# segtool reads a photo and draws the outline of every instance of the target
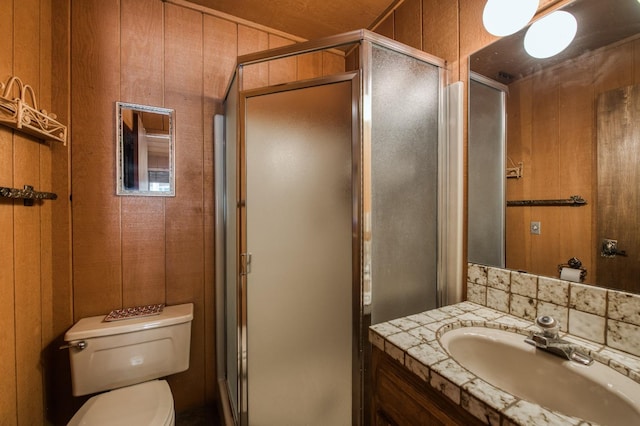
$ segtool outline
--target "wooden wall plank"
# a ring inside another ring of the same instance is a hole
[[[269,72],[269,85],[275,85],[295,81],[297,74],[297,61],[295,57],[291,57],[270,61],[268,62]],[[293,41],[282,37],[271,34],[268,35],[269,49],[280,47],[293,44]]]
[[[544,73],[533,78],[533,92],[536,96],[532,111],[532,150],[531,161],[533,170],[532,175],[531,199],[553,199],[564,198],[558,194],[560,189],[556,184],[559,180],[560,158],[559,160],[558,109],[558,78],[550,73]],[[542,231],[540,235],[532,236],[531,241],[532,270],[539,271],[540,265],[547,265],[543,270],[547,271],[545,275],[556,276],[558,271],[549,271],[551,262],[559,263],[560,255],[557,243],[560,235],[560,219],[561,211],[557,208],[531,207],[531,220],[541,222]]]
[[[640,290],[640,236],[636,225],[640,217],[640,180],[638,142],[640,138],[640,126],[637,117],[640,113],[640,85],[627,85],[622,87],[602,93],[597,100],[597,118],[598,196],[599,208],[597,214],[598,227],[597,232],[597,239],[614,239],[618,241],[618,249],[627,251],[627,256],[603,257],[598,258],[598,269],[601,273],[597,281],[602,285],[637,294]]]
[[[242,25],[238,25],[238,56],[269,49],[269,37],[268,33]],[[243,72],[243,90],[266,86],[269,80],[268,75],[268,64],[265,63],[255,64],[256,65],[245,66]]]
[[[8,425],[17,424],[16,368],[15,321],[14,267],[4,269],[0,277],[0,338],[0,345],[3,349],[3,357],[0,363],[0,409],[0,415]],[[0,257],[9,265],[14,265],[14,230],[13,201],[8,200],[0,200],[0,228],[7,230],[0,246]],[[0,131],[0,185],[13,187],[13,136],[11,130],[3,128]]]
[[[524,173],[525,178],[515,179],[506,179],[506,200],[518,200],[527,199],[528,189],[531,182],[530,174],[531,166],[530,156],[531,150],[531,101],[532,79],[523,79],[513,84],[507,97],[507,109],[510,113],[507,123],[507,133],[509,140],[507,144],[507,161],[510,165],[509,159],[515,164],[522,162],[527,168]],[[522,270],[530,270],[530,258],[526,254],[530,252],[531,236],[528,226],[524,226],[530,222],[530,209],[524,208],[506,208],[506,264],[515,269]]]
[[[423,21],[422,0],[405,0],[394,12],[394,27],[395,31],[394,35],[396,40],[407,45],[418,49],[422,49],[423,30],[422,25]]]
[[[40,352],[33,350],[42,346],[42,322],[40,276],[41,272],[40,245],[41,238],[40,229],[40,212],[38,207],[26,207],[19,200],[14,203],[14,234],[15,302],[16,352],[17,400],[18,422],[22,424],[41,424],[43,420],[43,399],[42,378],[40,368]],[[24,184],[31,184],[36,188],[39,184],[39,149],[38,142],[32,138],[16,134],[14,138],[15,143],[14,156],[14,179],[21,188]]]
[[[592,262],[595,255],[596,245],[590,230],[596,201],[592,183],[595,172],[592,168],[592,160],[596,153],[594,141],[594,93],[592,85],[593,77],[593,60],[583,60],[578,63],[572,63],[558,70],[559,90],[558,124],[559,132],[559,178],[556,184],[559,188],[557,194],[562,197],[568,197],[572,195],[580,195],[587,199],[588,205],[578,208],[560,208],[560,234],[557,243],[560,252],[558,261],[564,263],[573,257],[579,258],[590,273],[590,282],[595,268]],[[556,269],[554,276],[559,277]]]
[[[595,75],[594,83],[596,95],[617,88],[633,84],[634,78],[634,68],[633,64],[634,58],[634,43],[625,43],[611,49],[607,49],[600,51],[594,56],[595,66],[598,71]]]
[[[71,68],[73,79],[71,87],[71,110],[73,125],[71,130],[72,150],[73,269],[74,291],[74,315],[76,320],[88,316],[106,313],[122,304],[122,280],[120,199],[115,196],[115,147],[114,102],[119,99],[120,79],[120,18],[119,0],[90,0],[72,3]]]
[[[205,66],[204,70],[205,76],[205,92],[209,93],[211,97],[219,102],[223,100],[235,69],[238,50],[238,24],[212,16],[204,15],[204,56]]]
[[[379,34],[389,38],[394,39],[395,33],[395,22],[394,13],[390,13],[389,16],[379,23],[375,29],[375,32]]]
[[[345,70],[345,57],[326,51],[322,51],[322,75],[326,76],[346,71]]]
[[[176,174],[176,197],[166,200],[167,254],[167,304],[194,302],[194,319],[192,323],[191,356],[189,371],[168,378],[174,392],[176,410],[203,405],[205,392],[204,377],[205,372],[204,347],[204,238],[203,132],[203,14],[165,3],[165,103],[176,109]]]
[[[322,52],[315,52],[297,56],[297,79],[302,80],[309,79],[319,77],[322,75]]]
[[[45,349],[54,338],[53,309],[53,289],[52,254],[53,250],[52,229],[52,219],[53,203],[45,202],[40,205],[40,231],[41,239],[40,248],[41,270],[41,290],[42,296],[41,305],[42,329],[42,338],[41,347]],[[52,82],[52,74],[46,71],[52,69],[52,42],[51,29],[51,2],[47,0],[39,0],[39,7],[40,13],[39,26],[40,30],[39,35],[39,84],[38,97],[39,107],[49,111],[54,111],[51,104]],[[52,181],[52,148],[53,142],[41,142],[39,146],[40,178],[39,187],[47,191],[53,192]]]
[[[14,202],[14,253],[15,301],[17,404],[18,424],[40,424],[44,422],[42,375],[39,367],[41,354],[33,349],[42,347],[42,328],[41,257],[40,210],[39,206],[26,207],[20,202]],[[40,92],[40,65],[39,61],[40,47],[40,0],[26,0],[14,4],[14,19],[21,24],[14,26],[14,73],[33,88],[37,99]],[[15,131],[14,138],[14,185],[20,188],[27,184],[37,188],[41,186],[40,177],[40,142],[36,139]]]
[[[459,44],[458,4],[449,0],[423,0],[423,17],[422,28],[423,38],[422,42],[423,50],[443,59],[447,62],[447,68],[451,73],[449,77],[450,81],[457,81],[460,77]],[[463,63],[466,68],[466,62]]]
[[[52,156],[52,187],[58,195],[58,201],[52,204],[52,240],[55,248],[52,253],[54,297],[53,313],[54,317],[54,336],[60,336],[73,322],[71,271],[71,208],[69,199],[71,186],[70,177],[70,160],[69,156],[71,141],[68,141],[67,146],[56,144],[51,144]],[[52,44],[52,77],[55,76],[52,86],[52,109],[57,115],[59,120],[67,125],[69,137],[70,123],[70,19],[71,0],[56,1],[55,6],[52,10],[52,33],[55,37],[56,42]]]
[[[482,22],[482,15],[485,3],[477,0],[458,0],[459,20],[459,34],[460,52],[459,52],[461,68],[467,63],[467,58],[474,52],[483,48],[498,39],[498,37],[493,36],[484,29]]]
[[[161,197],[121,197],[122,234],[122,268],[123,306],[135,306],[154,303],[165,303],[166,274],[165,269],[165,199]],[[161,3],[155,0],[121,0],[121,45],[120,100],[152,106],[164,106],[164,78],[163,7]]]
[[[14,267],[4,269],[0,277],[0,345],[3,349],[3,356],[0,368],[0,416],[7,425],[17,425],[16,369],[15,324]],[[13,22],[14,0],[0,0],[0,7],[5,13],[0,14],[0,78],[3,82],[13,74]],[[0,228],[6,230],[5,234],[0,245],[0,257],[7,264],[14,265],[14,222],[13,201],[8,199],[0,200]],[[3,125],[0,129],[0,186],[14,187],[13,176],[13,131]]]
[[[122,307],[135,306],[156,303],[165,303],[166,298],[165,257],[165,217],[164,200],[156,197],[128,197],[122,200],[122,262],[123,282]]]
[[[164,106],[163,101],[164,68],[163,11],[162,3],[155,0],[121,0],[120,12],[121,22],[121,48],[120,101],[146,104],[154,106]]]
[[[51,151],[51,188],[58,195],[58,199],[51,203],[51,231],[52,249],[50,253],[52,265],[51,278],[52,283],[51,322],[52,340],[43,356],[47,420],[54,424],[63,424],[68,421],[73,413],[74,406],[71,394],[70,367],[67,353],[58,349],[63,341],[63,334],[73,323],[73,314],[71,256],[71,222],[69,157],[71,141],[68,141],[67,146],[57,143],[48,144]],[[71,0],[49,1],[51,5],[51,24],[48,28],[56,42],[51,42],[52,56],[50,69],[42,68],[41,72],[50,72],[52,80],[51,97],[51,111],[55,112],[61,122],[67,125],[70,132],[70,60],[69,56],[70,40],[70,16]]]
[[[599,256],[600,238],[607,238],[600,230],[614,227],[607,221],[617,221],[606,214],[606,204],[617,194],[609,191],[602,191],[601,184],[603,179],[612,178],[605,173],[597,173],[604,161],[614,161],[614,156],[608,157],[600,150],[594,148],[594,157],[593,168],[595,177],[593,187],[599,193],[593,197],[598,203],[602,203],[603,208],[595,207],[594,214],[593,242],[596,246],[594,269],[588,276],[590,282],[603,282],[610,286],[622,285],[622,290],[635,291],[626,281],[624,274],[618,275],[623,270],[629,271],[627,259],[617,258],[610,259]],[[640,39],[629,41],[610,49],[605,49],[594,54],[594,104],[600,101],[601,94],[616,89],[640,83],[640,57],[637,52]],[[595,140],[596,147],[606,142],[606,138],[600,141],[596,135]],[[597,135],[601,131],[596,127],[593,132]],[[610,268],[614,265],[619,267]]]

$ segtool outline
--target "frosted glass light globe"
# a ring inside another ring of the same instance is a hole
[[[490,33],[496,36],[506,36],[514,33],[521,29],[531,20],[538,8],[539,0],[488,0],[483,11],[483,23],[486,30]]]
[[[524,47],[527,53],[533,57],[542,59],[553,56],[563,51],[573,40],[577,31],[577,21],[573,15],[565,11],[556,11],[531,24],[525,35],[524,42]]]

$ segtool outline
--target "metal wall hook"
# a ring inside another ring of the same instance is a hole
[[[620,256],[627,257],[627,254],[625,250],[618,250],[618,244],[617,240],[609,239],[603,239],[601,251],[601,257],[613,257]]]

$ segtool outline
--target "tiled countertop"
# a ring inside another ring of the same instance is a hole
[[[465,369],[449,356],[439,343],[439,337],[450,330],[462,327],[477,326],[500,329],[526,335],[537,328],[532,322],[468,301],[371,326],[369,332],[369,339],[373,345],[385,352],[424,381],[482,421],[492,425],[588,425],[593,424],[574,417],[569,417],[524,400],[491,385]],[[640,384],[640,358],[606,346],[566,334],[563,338],[575,344],[597,361],[607,365]]]

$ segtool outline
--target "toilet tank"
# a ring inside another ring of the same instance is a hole
[[[189,366],[191,323],[193,318],[193,303],[179,305],[165,306],[161,314],[110,322],[104,322],[104,315],[81,319],[66,332],[64,339],[71,346],[69,350],[73,395],[78,396],[117,388],[143,382],[187,370]]]

